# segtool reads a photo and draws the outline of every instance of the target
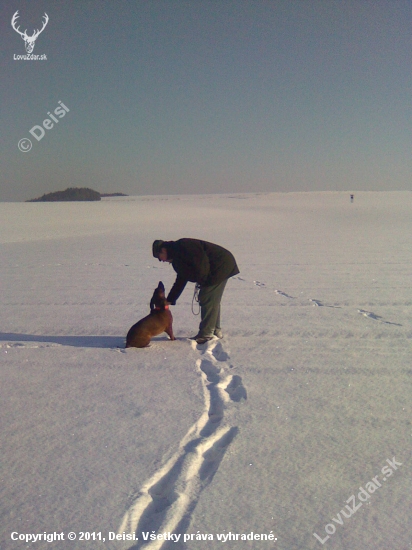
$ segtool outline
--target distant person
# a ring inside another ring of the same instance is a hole
[[[231,277],[240,273],[234,257],[231,252],[220,246],[206,241],[188,238],[183,238],[176,241],[155,240],[152,246],[153,256],[161,261],[171,263],[177,274],[176,280],[167,297],[167,303],[174,305],[189,281],[198,284],[200,288],[199,295],[199,302],[201,310],[201,320],[198,334],[193,338],[199,344],[203,344],[214,337],[223,338],[220,322],[220,304],[227,281]]]
[[[351,194],[350,197],[351,203],[353,203],[354,199],[354,194]]]

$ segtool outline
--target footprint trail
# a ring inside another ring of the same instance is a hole
[[[402,327],[402,324],[389,321],[386,321],[383,317],[371,312],[361,309],[357,309],[358,313],[365,317],[384,324]],[[309,301],[312,302],[313,306],[319,307],[323,307],[337,309],[343,309],[343,306],[337,305],[327,304],[318,299],[308,298]],[[278,289],[274,289],[274,293],[282,297],[294,300],[297,298],[290,295],[283,291]],[[269,288],[264,282],[253,280],[253,284],[259,287],[264,288]],[[233,278],[246,283],[250,283],[250,281],[238,277]]]
[[[183,533],[190,524],[191,515],[196,506],[202,491],[212,480],[230,444],[238,433],[238,427],[229,425],[225,420],[225,412],[230,403],[247,399],[247,393],[240,376],[228,374],[228,355],[220,341],[214,339],[205,345],[198,345],[192,340],[191,346],[201,354],[195,363],[201,377],[204,400],[204,410],[200,417],[181,440],[175,453],[160,469],[151,476],[141,488],[134,501],[125,514],[117,532],[135,533],[138,541],[131,549],[159,550],[169,542],[163,540],[143,541],[142,532],[157,532]]]

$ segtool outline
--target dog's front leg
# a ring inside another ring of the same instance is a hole
[[[167,333],[171,340],[176,340],[176,338],[174,337],[172,325],[173,319],[171,314],[170,313],[169,323],[167,329],[164,331]]]

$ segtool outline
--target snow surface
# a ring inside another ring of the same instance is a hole
[[[207,548],[306,550],[319,548],[410,550],[412,529],[411,452],[412,193],[356,193],[353,205],[348,193],[324,192],[111,198],[95,203],[0,203],[1,245],[2,324],[0,333],[1,451],[1,504],[0,549],[138,549],[143,543],[141,532],[182,534],[179,542],[158,540],[142,548],[197,550]],[[173,309],[175,342],[160,334],[147,349],[123,349],[128,328],[146,314],[153,290],[162,279],[168,291],[176,278],[172,267],[151,257],[152,240],[181,237],[203,238],[232,250],[241,272],[228,283],[222,305],[223,340],[197,346],[186,338],[196,334],[199,320],[191,311],[193,284],[189,284]],[[65,541],[11,541],[11,534],[65,533]],[[217,540],[217,534],[272,534],[276,540]],[[68,532],[101,532],[106,541],[67,541]],[[362,503],[356,495],[376,476],[381,486]],[[109,541],[109,533],[136,532],[140,541]],[[360,505],[348,520],[341,512],[353,494]],[[399,464],[387,478],[381,469],[394,458]],[[213,535],[213,541],[195,540],[201,535]],[[194,539],[182,543],[184,533]]]

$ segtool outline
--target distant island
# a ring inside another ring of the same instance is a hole
[[[28,200],[25,202],[46,202],[69,201],[100,201],[102,197],[128,196],[126,194],[120,193],[100,193],[89,188],[67,188],[66,190],[48,193],[38,198]]]

